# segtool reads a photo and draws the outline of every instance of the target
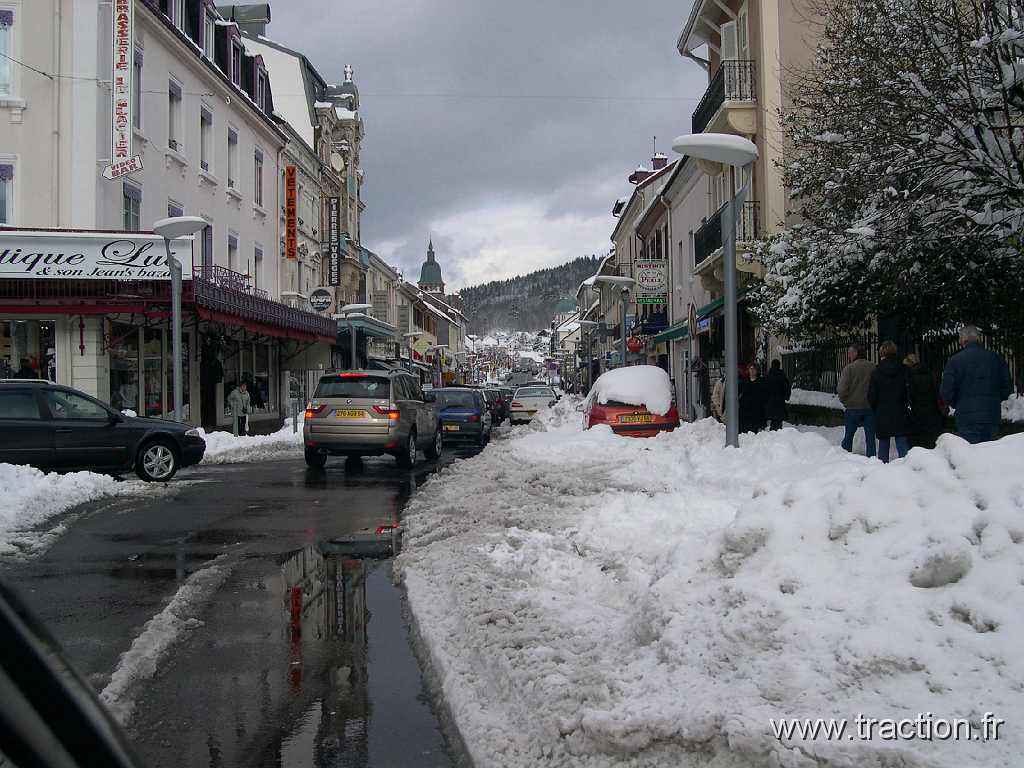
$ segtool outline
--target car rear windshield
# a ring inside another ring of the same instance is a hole
[[[553,397],[554,395],[553,391],[549,388],[543,387],[520,388],[516,393],[515,397]]]
[[[474,394],[470,392],[460,391],[437,391],[437,401],[442,409],[451,407],[464,408],[478,408],[478,402]]]
[[[351,398],[388,399],[390,395],[390,383],[388,377],[370,376],[358,376],[350,377],[334,375],[330,375],[321,377],[313,398]]]

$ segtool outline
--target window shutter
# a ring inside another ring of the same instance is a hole
[[[721,60],[737,60],[738,52],[737,25],[735,21],[725,22],[721,27]]]

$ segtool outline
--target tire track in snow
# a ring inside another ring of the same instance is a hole
[[[166,607],[147,622],[128,650],[122,654],[109,682],[98,696],[122,725],[127,724],[133,714],[135,705],[134,698],[141,684],[155,675],[160,662],[174,645],[190,632],[205,624],[194,616],[197,611],[227,579],[238,560],[234,553],[223,553],[203,568],[191,574],[179,588]]]

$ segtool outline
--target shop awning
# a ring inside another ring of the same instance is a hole
[[[711,302],[697,310],[697,315],[698,319],[702,319],[715,313],[723,307],[724,303],[724,296]]]
[[[689,326],[688,321],[683,321],[672,326],[658,334],[652,337],[651,341],[655,344],[688,338],[689,334]]]
[[[387,324],[385,324],[368,317],[363,317],[350,320],[342,318],[338,318],[337,325],[339,335],[351,333],[351,329],[354,324],[357,331],[374,338],[397,340],[394,328]]]

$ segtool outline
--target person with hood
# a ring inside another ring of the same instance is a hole
[[[854,438],[858,429],[863,427],[865,433],[866,451],[867,457],[874,457],[876,452],[874,414],[868,401],[868,390],[871,377],[875,369],[875,365],[866,359],[864,346],[858,342],[848,348],[848,363],[841,372],[838,384],[838,396],[845,409],[844,414],[845,434],[841,444],[846,451],[852,452]]]
[[[765,381],[766,395],[766,403],[765,414],[768,420],[770,430],[776,431],[782,428],[782,424],[787,415],[787,403],[791,396],[791,384],[781,367],[781,360],[774,359]]]
[[[748,377],[739,379],[739,429],[740,433],[751,432],[756,433],[761,431],[765,428],[767,420],[766,415],[767,392],[764,380],[759,377],[759,367],[755,364],[751,364],[747,367]]]
[[[720,422],[724,421],[725,380],[724,375],[720,375],[716,381],[711,394],[711,412],[713,417]]]
[[[998,436],[1001,420],[1001,403],[1009,397],[1012,391],[1012,384],[1008,365],[1001,356],[981,346],[979,329],[972,325],[966,325],[959,332],[961,350],[950,358],[943,373],[940,391],[945,402],[954,409],[957,431],[960,437],[973,444],[994,440]]]
[[[939,436],[943,433],[945,418],[935,377],[920,361],[916,354],[911,353],[904,358],[903,363],[907,370],[910,437],[910,446],[934,449]]]
[[[868,399],[874,415],[875,432],[878,441],[877,456],[884,463],[888,463],[890,458],[890,441],[894,439],[899,457],[905,456],[909,449],[908,389],[906,368],[897,360],[897,345],[891,341],[884,341],[879,349],[880,362],[871,375],[868,391]]]

